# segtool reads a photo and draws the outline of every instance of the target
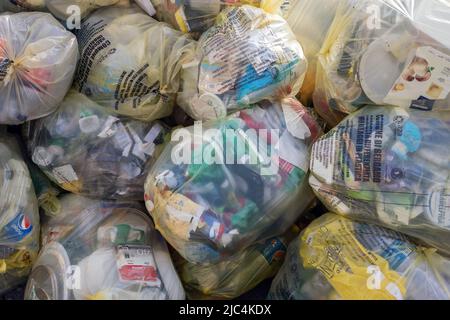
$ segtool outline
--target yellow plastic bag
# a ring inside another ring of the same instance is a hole
[[[289,12],[286,19],[304,50],[305,55],[308,61],[308,71],[306,74],[304,82],[299,94],[300,101],[306,105],[311,100],[315,85],[315,80],[317,61],[317,56],[330,26],[335,18],[336,12],[339,4],[346,3],[351,3],[351,0],[297,0],[292,2]]]
[[[225,259],[237,251],[244,249],[258,241],[279,235],[286,231],[305,210],[313,199],[307,181],[309,165],[309,147],[321,133],[320,127],[303,106],[294,99],[287,99],[280,102],[263,101],[259,104],[223,119],[204,123],[198,122],[190,127],[177,129],[172,132],[172,139],[149,172],[145,185],[145,197],[146,205],[158,228],[170,244],[187,260],[193,263],[212,263]]]
[[[288,24],[282,17],[268,13],[261,9],[247,5],[237,7],[230,7],[224,10],[217,16],[214,26],[204,33],[199,40],[195,54],[182,66],[180,91],[177,97],[177,103],[193,118],[197,120],[207,120],[220,118],[266,99],[272,100],[295,96],[300,89],[307,69],[307,62],[304,56],[301,44],[297,41]]]
[[[309,182],[316,194],[330,211],[368,222],[381,224],[420,239],[433,246],[450,254],[450,208],[449,204],[450,176],[450,150],[444,146],[450,139],[450,113],[446,111],[432,112],[389,106],[367,106],[350,115],[336,127],[323,136],[313,145],[310,166],[311,173]]]
[[[213,25],[216,18],[221,11],[231,6],[235,6],[250,5],[261,8],[269,13],[282,15],[287,13],[290,8],[290,0],[201,0],[183,0],[179,1],[165,0],[151,0],[155,7],[158,19],[169,23],[180,31],[187,33],[191,33],[193,36],[198,37],[205,31]]]
[[[316,220],[302,232],[299,238],[291,243],[283,266],[273,282],[268,299],[322,299],[369,300],[450,299],[449,269],[450,260],[437,254],[434,249],[419,247],[405,236],[397,232],[374,225],[353,221],[329,212]]]
[[[298,233],[298,228],[294,226],[285,234],[279,237],[274,237],[258,243],[237,253],[221,262],[213,264],[192,264],[181,258],[177,268],[189,299],[232,299],[237,297],[252,289],[262,281],[275,275],[281,266],[283,262],[288,244]]]
[[[345,6],[345,2],[339,6],[334,20],[320,51],[314,100],[317,111],[334,125],[340,116],[328,117],[328,113],[332,113],[336,110],[345,113],[351,113],[365,105],[393,105],[402,107],[429,110],[448,110],[450,101],[450,78],[447,73],[450,59],[450,44],[448,33],[443,31],[450,29],[450,20],[443,18],[450,16],[450,3],[438,0],[363,0],[357,2],[352,6]]]
[[[132,117],[144,121],[149,121],[170,115],[174,106],[176,93],[178,91],[180,70],[184,60],[185,54],[194,50],[194,42],[180,32],[170,28],[167,24],[156,21],[135,5],[123,5],[123,6],[103,8],[97,10],[82,22],[81,28],[77,33],[81,56],[74,83],[75,89],[84,94],[99,104],[115,113]]]

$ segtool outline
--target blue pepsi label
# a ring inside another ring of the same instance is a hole
[[[8,240],[21,241],[25,237],[32,231],[33,227],[30,220],[27,215],[23,214],[24,213],[20,213],[5,226],[2,233],[5,235]]]

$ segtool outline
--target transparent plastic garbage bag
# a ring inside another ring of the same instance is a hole
[[[50,12],[57,18],[61,20],[68,18],[72,14],[80,14],[80,18],[84,17],[92,11],[98,8],[115,4],[123,0],[2,0],[4,4],[0,4],[0,9],[13,12],[32,11],[45,11]],[[77,7],[70,7],[75,6]]]
[[[36,257],[39,249],[39,217],[38,204],[28,169],[20,153],[20,149],[14,137],[5,134],[1,134],[0,139],[0,294],[5,292],[24,281],[31,270],[32,264]]]
[[[289,242],[298,235],[298,228],[292,227],[286,234],[268,239],[255,244],[243,250],[238,252],[226,260],[211,265],[190,263],[183,259],[178,263],[176,263],[180,276],[189,299],[234,299],[251,290],[264,280],[273,277],[277,273],[283,262]]]
[[[307,181],[309,154],[309,146],[320,134],[320,128],[302,105],[294,99],[287,99],[280,103],[263,102],[227,118],[204,123],[198,122],[191,127],[175,130],[172,134],[171,143],[166,147],[149,173],[145,186],[146,205],[160,231],[168,242],[187,260],[193,263],[214,263],[258,241],[282,234],[292,225],[313,200]]]
[[[128,5],[134,1],[136,3],[148,14],[152,17],[156,12],[152,5],[150,0],[45,0],[47,9],[55,16],[61,20],[66,19],[71,17],[75,14],[80,14],[80,18],[84,18],[95,10],[105,7],[112,6],[117,6]]]
[[[43,247],[29,277],[25,293],[25,299],[48,300],[67,300],[71,299],[82,300],[151,300],[184,299],[184,291],[174,268],[166,245],[160,234],[155,230],[149,217],[140,210],[138,204],[123,202],[99,201],[72,194],[61,197],[62,215],[48,219],[43,224],[42,231]]]
[[[2,0],[0,3],[0,11],[10,12],[33,11],[41,11],[45,10],[45,4],[46,0]]]
[[[218,16],[214,25],[200,37],[194,56],[182,65],[181,87],[177,99],[178,104],[195,120],[206,120],[222,118],[231,113],[244,108],[250,104],[259,102],[265,99],[274,99],[288,97],[294,97],[300,89],[307,67],[307,63],[301,46],[285,20],[277,15],[270,14],[261,9],[246,5],[238,7],[230,7],[222,11]]]
[[[150,121],[170,115],[175,102],[175,95],[178,90],[180,70],[186,54],[194,50],[194,42],[180,32],[173,29],[166,24],[155,20],[149,16],[136,5],[126,5],[118,7],[110,7],[97,10],[82,22],[81,29],[76,32],[80,47],[81,58],[78,66],[74,83],[75,89],[89,97],[102,106],[118,114],[129,116],[144,121]]]
[[[300,101],[306,105],[311,99],[314,91],[317,63],[317,57],[324,41],[330,26],[335,18],[336,12],[339,5],[343,6],[343,3],[351,4],[354,0],[297,0],[291,2],[292,4],[286,19],[297,39],[302,45],[305,55],[308,61],[308,69],[299,96]]]
[[[289,9],[289,5],[291,1],[287,0],[182,0],[178,1],[168,0],[151,0],[155,7],[158,19],[169,23],[179,30],[185,33],[191,33],[197,37],[212,26],[216,18],[222,10],[231,6],[250,5],[261,8],[269,13],[283,15],[287,13]]]
[[[71,192],[104,199],[115,199],[142,200],[144,191],[143,185],[149,169],[163,148],[167,134],[167,130],[164,124],[157,122],[142,122],[124,117],[117,117],[85,96],[74,91],[70,91],[57,111],[49,116],[28,124],[24,131],[28,144],[29,153],[33,162],[40,167],[49,178],[60,187]]]
[[[418,246],[403,234],[371,224],[356,222],[329,212],[316,220],[301,233],[300,237],[290,243],[284,264],[272,283],[268,298],[276,300],[424,300],[450,299],[450,260],[436,253],[434,249]]]
[[[7,124],[19,124],[25,121],[42,117],[54,111],[69,89],[72,82],[78,57],[77,39],[49,14],[34,12],[30,13],[0,14],[0,123]]]
[[[56,17],[62,20],[68,18],[72,14],[76,13],[80,13],[80,18],[86,17],[90,13],[96,9],[117,4],[124,0],[45,0],[46,4],[46,8]],[[76,6],[78,9],[74,10],[75,8],[71,6]]]
[[[382,108],[375,106],[367,106],[349,116],[315,143],[312,150],[310,184],[318,197],[331,211],[353,218],[374,223],[379,223],[422,240],[450,254],[450,152],[447,146],[450,138],[450,113],[446,111],[436,112],[422,111],[389,106]]]
[[[52,13],[58,19],[63,20],[70,18],[81,19],[85,17],[93,11],[99,8],[115,5],[129,4],[132,0],[1,0],[3,1],[0,5],[0,10],[15,12],[28,11],[47,11]],[[150,1],[151,0],[134,0],[138,5],[151,16],[156,13]]]
[[[450,64],[450,43],[448,31],[450,27],[450,5],[447,1],[433,0],[364,0],[355,2],[353,6],[345,6],[345,2],[338,10],[319,55],[314,103],[322,114],[336,110],[346,113],[350,113],[367,104],[378,105],[390,105],[427,110],[448,109],[450,101],[450,78],[448,71]]]

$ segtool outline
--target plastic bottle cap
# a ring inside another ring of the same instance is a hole
[[[402,63],[398,60],[389,52],[384,39],[380,38],[370,44],[366,51],[362,56],[359,68],[359,77],[362,89],[368,98],[377,104],[384,104],[383,101],[389,92],[395,82],[401,74],[402,70]]]
[[[100,126],[100,122],[97,116],[95,115],[90,115],[92,116],[83,117],[79,119],[79,126],[81,131],[88,134],[94,132],[98,130]]]
[[[32,161],[39,166],[43,166],[43,167],[47,166],[51,164],[54,158],[54,155],[47,151],[47,149],[41,146],[39,146],[35,148],[35,149],[32,156]]]
[[[220,118],[225,117],[227,113],[225,105],[219,97],[211,93],[205,93],[201,95],[193,106],[196,111],[196,113],[200,115],[201,120],[208,120]]]
[[[142,169],[134,163],[130,162],[126,162],[128,163],[123,163],[120,165],[121,169],[122,172],[129,178],[135,178],[139,176],[142,172]]]
[[[47,150],[51,155],[56,156],[61,156],[61,158],[64,154],[64,150],[61,146],[53,144],[49,146]]]
[[[174,175],[170,175],[165,177],[165,182],[169,189],[173,189],[177,187],[178,183],[176,177]]]

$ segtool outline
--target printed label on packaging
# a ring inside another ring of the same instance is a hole
[[[133,145],[133,139],[131,138],[129,133],[125,126],[121,123],[116,124],[118,127],[113,139],[119,149],[123,150],[122,155],[122,156],[127,157],[128,157]]]
[[[252,10],[230,10],[222,21],[207,33],[203,44],[202,44],[204,56],[200,70],[199,89],[218,95],[223,94],[232,89],[237,85],[243,93],[240,95],[244,95],[252,91],[256,91],[274,83],[274,71],[267,70],[275,64],[287,64],[299,59],[293,50],[289,49],[283,40],[271,27],[268,22],[262,29],[252,29],[255,17]]]
[[[48,152],[46,148],[38,146],[34,150],[32,156],[32,160],[36,165],[45,167],[50,165],[53,159],[52,155]]]
[[[334,169],[336,153],[336,146],[338,142],[338,136],[337,132],[328,135],[322,139],[318,140],[313,146],[312,155],[310,162],[310,167],[312,172],[316,175],[323,179],[325,183],[330,184],[333,182]]]
[[[104,35],[104,30],[106,25],[102,19],[92,24],[87,23],[78,31],[77,38],[80,49],[83,48],[78,65],[76,75],[74,82],[77,86],[79,91],[82,92],[90,75],[92,66],[95,66],[98,62],[98,60],[103,60],[109,55],[114,53],[114,50],[110,50],[111,43],[110,40],[106,39]]]
[[[102,129],[98,135],[98,137],[103,138],[107,138],[113,136],[117,130],[117,127],[114,125],[119,119],[113,116],[108,116],[108,117],[105,122]]]
[[[58,183],[62,184],[79,180],[77,175],[72,166],[68,164],[60,167],[55,167],[52,171],[54,178],[56,179]]]
[[[83,23],[83,27],[77,32],[77,38],[82,51],[80,57],[75,78],[74,83],[78,91],[90,96],[94,95],[98,89],[96,84],[90,84],[91,70],[101,63],[114,63],[113,59],[120,60],[121,56],[127,56],[129,59],[129,53],[125,47],[113,46],[119,43],[113,44],[109,38],[109,33],[105,31],[107,24],[102,20],[94,21],[97,19],[93,18]],[[148,75],[150,64],[143,61],[137,61],[135,67],[130,70],[127,69],[119,70],[114,74],[108,74],[103,84],[102,91],[110,94],[113,101],[115,110],[119,110],[124,105],[136,109],[145,101],[151,100],[155,97],[159,97],[162,101],[166,102],[169,98],[160,92],[159,81],[155,83],[149,80]]]
[[[283,242],[278,238],[273,238],[268,240],[262,245],[260,245],[258,249],[267,262],[270,264],[275,261],[281,261],[284,257],[286,253],[286,249],[287,249]]]
[[[168,205],[172,209],[167,211],[170,215],[175,216],[179,220],[191,221],[193,217],[198,219],[205,210],[205,208],[199,205],[188,198],[180,194],[174,194],[169,198]]]
[[[187,22],[187,18],[185,14],[184,9],[185,8],[181,7],[175,12],[175,19],[179,27],[182,32],[187,33],[191,31],[189,24]]]
[[[388,241],[393,239],[387,239],[383,237],[379,237],[379,241],[384,244],[389,243],[380,255],[388,261],[392,269],[396,269],[400,267],[414,252],[413,246],[408,244],[405,240],[395,240],[390,242]]]
[[[350,214],[351,210],[343,201],[343,200],[339,198],[339,194],[331,187],[327,184],[322,183],[314,176],[310,174],[309,180],[309,184],[316,194],[332,208],[334,208],[334,212],[342,214]]]
[[[150,67],[150,63],[145,63],[137,71],[133,70],[129,71],[124,70],[117,82],[116,86],[114,90],[116,99],[114,107],[118,111],[121,105],[130,103],[132,108],[135,109],[141,105],[143,101],[152,101],[155,97],[159,97],[162,101],[166,102],[169,98],[160,92],[160,85],[159,81],[148,86],[149,81],[147,72]]]
[[[165,209],[168,215],[168,223],[174,231],[175,229],[179,236],[188,239],[190,238],[190,232],[197,230],[200,220],[202,214],[206,209],[185,196],[181,194],[176,193],[166,196],[167,202]]]
[[[21,212],[20,212],[7,224],[2,228],[2,237],[8,241],[20,241],[24,238],[33,230],[33,226],[31,221],[28,216]]]
[[[384,114],[375,114],[361,115],[353,119],[349,119],[321,138],[313,147],[311,163],[311,169],[318,178],[328,184],[344,181],[348,184],[355,183],[368,182],[379,183],[383,181],[383,147],[385,136],[384,128],[386,120]]]
[[[300,255],[302,259],[304,268],[313,268],[319,270],[343,299],[357,300],[362,299],[403,300],[406,293],[406,279],[396,272],[386,259],[378,254],[376,249],[371,250],[365,247],[358,239],[358,225],[347,219],[339,217],[334,218],[326,223],[306,229],[301,238]],[[372,234],[369,230],[362,232],[361,236],[366,238],[366,243],[377,238],[378,232]],[[386,252],[386,256],[391,258],[390,252]]]
[[[430,193],[428,197],[428,205],[427,212],[430,220],[442,227],[450,227],[450,186],[437,185]]]
[[[308,152],[306,145],[299,141],[295,138],[286,130],[282,135],[279,140],[279,157],[284,160],[301,169],[305,172],[308,172],[309,168],[309,157],[307,156]]]
[[[0,85],[6,85],[8,84],[11,77],[11,72],[13,65],[13,61],[12,61],[7,58],[3,59],[0,59]]]
[[[153,255],[153,249],[149,246],[126,245],[122,246],[117,246],[117,264],[120,280],[127,283],[131,282],[134,283],[138,283],[146,286],[161,287],[161,280],[159,279],[155,261]]]
[[[398,101],[408,101],[408,103],[415,100],[437,100],[446,99],[450,91],[450,56],[443,53],[431,47],[427,46],[425,47],[420,47],[413,51],[406,62],[406,66],[400,77],[394,84],[390,91],[384,100],[385,103],[398,105]]]
[[[302,119],[303,115],[305,114],[305,110],[293,103],[287,104],[289,103],[282,103],[282,108],[284,117],[288,131],[295,137],[299,139],[303,140],[311,136],[311,132],[309,128],[306,124]]]

